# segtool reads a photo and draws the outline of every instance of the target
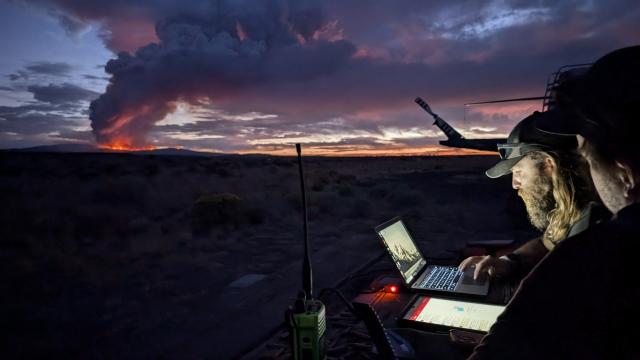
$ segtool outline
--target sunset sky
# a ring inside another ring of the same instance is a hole
[[[77,142],[127,148],[172,147],[235,153],[291,153],[291,144],[302,142],[310,153],[333,155],[350,154],[438,154],[445,150],[436,143],[445,136],[432,125],[432,119],[412,101],[418,95],[430,103],[432,109],[467,137],[502,137],[524,116],[542,107],[541,101],[465,107],[468,102],[543,95],[548,77],[562,65],[591,62],[612,49],[640,43],[640,6],[637,1],[515,1],[303,0],[181,0],[140,0],[128,1],[50,0],[0,1],[0,148],[18,148],[39,145]]]

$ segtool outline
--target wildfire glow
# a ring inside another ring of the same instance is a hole
[[[149,150],[153,150],[156,148],[150,145],[144,146],[136,146],[132,145],[132,142],[128,139],[114,139],[112,142],[100,145],[100,148],[113,151],[132,151]]]
[[[129,151],[152,150],[157,148],[151,145],[146,145],[143,134],[140,134],[139,126],[131,126],[132,123],[140,123],[160,114],[164,115],[176,110],[177,102],[168,102],[161,107],[146,105],[139,106],[135,108],[125,110],[114,116],[108,121],[108,125],[99,130],[101,137],[98,139],[100,143],[99,147],[114,151]]]
[[[453,156],[476,155],[490,155],[495,156],[496,152],[491,152],[467,149],[451,148],[437,145],[418,147],[383,147],[377,148],[337,145],[329,145],[325,147],[321,146],[308,146],[304,148],[307,155],[318,156],[341,157],[377,157],[400,156]],[[280,156],[295,156],[295,150],[292,143],[290,146],[282,147],[257,146],[256,149],[238,151],[237,153],[244,154],[259,153]]]

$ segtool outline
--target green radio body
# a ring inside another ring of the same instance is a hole
[[[325,307],[323,303],[315,299],[305,301],[305,312],[291,313],[290,322],[292,334],[293,349],[293,358],[296,360],[320,360],[325,359],[325,344],[326,318]]]

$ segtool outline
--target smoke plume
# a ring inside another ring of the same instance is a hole
[[[333,71],[349,60],[356,48],[345,40],[330,41],[322,38],[323,27],[327,24],[324,14],[315,3],[293,0],[275,1],[219,1],[214,11],[206,14],[173,16],[157,21],[156,34],[160,41],[139,48],[134,55],[124,51],[106,64],[105,69],[111,78],[106,92],[90,104],[90,116],[92,129],[98,143],[114,147],[133,148],[146,146],[146,135],[155,124],[175,109],[177,102],[195,102],[203,98],[218,99],[230,96],[250,87],[267,83],[306,81]]]

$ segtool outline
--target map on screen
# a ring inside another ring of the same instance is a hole
[[[450,327],[487,332],[505,308],[504,306],[471,302],[443,299],[425,296],[420,296],[414,303],[406,314],[403,319]]]

